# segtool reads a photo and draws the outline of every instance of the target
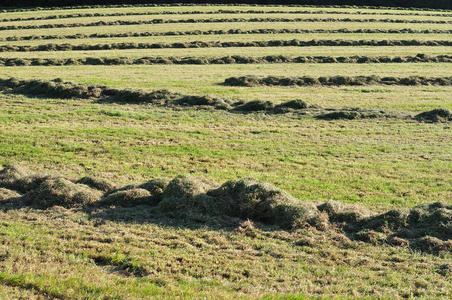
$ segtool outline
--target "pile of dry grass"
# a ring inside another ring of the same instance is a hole
[[[308,76],[298,77],[271,76],[265,77],[260,77],[252,75],[248,75],[246,76],[225,78],[224,84],[230,86],[243,86],[250,87],[263,85],[266,86],[309,86],[313,85],[336,86],[354,86],[377,85],[401,85],[405,86],[428,85],[448,86],[452,85],[452,77],[432,77],[412,76],[403,78],[395,77],[385,77],[381,78],[377,76],[342,76],[320,77],[316,78]]]
[[[448,109],[440,108],[418,114],[413,118],[419,121],[433,123],[438,123],[451,122],[452,120],[452,111]]]
[[[319,228],[326,228],[325,220],[316,207],[312,204],[303,203],[285,192],[271,185],[252,178],[242,178],[244,179],[228,181],[218,188],[208,192],[208,195],[214,197],[217,203],[221,203],[222,213],[236,217],[275,224],[287,229],[303,226],[307,224]]]
[[[83,184],[88,186],[94,189],[105,192],[109,192],[115,189],[115,185],[103,179],[95,177],[90,176],[86,176],[76,181],[75,183]]]
[[[45,178],[45,176],[35,173],[31,171],[27,168],[23,166],[16,164],[11,164],[4,167],[0,172],[0,187],[1,187],[17,191],[21,193],[25,193],[36,188]]]
[[[36,189],[32,190],[24,195],[24,200],[26,204],[40,208],[48,208],[56,205],[68,208],[74,208],[81,207],[92,204],[100,198],[102,194],[100,191],[92,189],[85,185],[81,184],[76,184],[66,179],[59,177],[53,178],[49,177],[42,182]]]
[[[344,119],[348,120],[361,119],[374,119],[389,118],[406,119],[411,119],[412,115],[408,113],[399,111],[388,111],[376,109],[368,109],[362,108],[356,107],[358,108],[346,108],[334,110],[329,109],[322,112],[315,117],[319,119],[332,120]]]
[[[384,243],[432,252],[445,251],[452,251],[452,205],[441,203],[434,203],[419,205],[411,209],[396,209],[378,215],[356,205],[346,205],[333,200],[317,206],[311,203],[306,203],[271,185],[252,178],[245,178],[229,181],[219,186],[205,179],[191,176],[178,176],[172,180],[157,178],[141,184],[128,185],[114,190],[114,185],[103,180],[91,177],[84,177],[77,181],[71,181],[61,177],[36,175],[20,165],[9,165],[0,171],[0,206],[15,200],[20,203],[41,209],[46,209],[53,206],[62,206],[68,208],[83,208],[91,206],[104,207],[134,207],[140,205],[153,206],[162,213],[171,217],[186,218],[201,222],[206,219],[225,218],[247,220],[275,225],[288,230],[304,227],[314,228],[318,230],[334,230],[339,229],[352,238],[367,242],[379,244]]]
[[[118,189],[106,191],[107,192],[104,196],[96,205],[100,206],[107,205],[130,207],[141,205],[149,205],[154,206],[161,202],[163,192],[167,186],[169,182],[169,180],[165,178],[156,178],[141,184],[136,184],[128,185]]]
[[[0,188],[0,202],[7,200],[13,199],[16,198],[21,197],[21,194],[20,194],[16,191],[4,188]]]

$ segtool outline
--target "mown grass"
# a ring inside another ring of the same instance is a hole
[[[129,209],[114,208],[91,212],[74,211],[56,207],[45,211],[22,208],[1,213],[2,223],[0,240],[8,244],[0,246],[3,260],[0,270],[0,281],[7,286],[6,295],[11,296],[8,289],[17,288],[14,293],[24,297],[38,293],[42,298],[95,299],[108,297],[124,299],[163,298],[199,298],[246,299],[266,296],[272,298],[279,294],[284,299],[291,296],[332,297],[404,298],[409,297],[444,298],[451,296],[447,270],[452,258],[447,253],[440,256],[412,252],[405,249],[388,246],[375,246],[361,242],[351,241],[341,235],[304,230],[289,233],[258,224],[254,226],[244,225],[245,231],[233,230],[235,226],[226,227],[204,226],[165,218],[144,207]]]
[[[450,131],[448,125],[429,125],[411,121],[384,120],[338,121],[333,122],[286,116],[248,115],[190,110],[172,111],[139,105],[92,104],[88,101],[30,99],[20,96],[13,96],[2,104],[2,122],[0,150],[3,164],[9,161],[28,161],[32,168],[42,169],[50,165],[58,171],[71,174],[85,173],[103,176],[114,181],[126,182],[132,180],[137,181],[155,177],[173,177],[178,174],[192,173],[220,182],[239,177],[256,177],[274,184],[303,199],[318,201],[335,200],[364,203],[368,206],[381,208],[410,206],[433,199],[446,201],[451,195],[447,187],[450,183],[449,173],[450,167]]]
[[[208,57],[228,56],[245,54],[251,56],[281,55],[296,56],[305,55],[314,56],[318,55],[323,56],[346,56],[361,55],[376,56],[375,47],[366,46],[358,47],[339,47],[315,46],[313,47],[242,47],[209,48],[163,49],[137,49],[115,50],[77,51],[10,52],[5,52],[1,53],[1,57],[8,58],[56,58],[61,59],[95,57],[109,57],[113,58],[120,57],[138,58],[151,56]],[[409,46],[382,46],[378,48],[378,55],[387,56],[400,56],[398,55],[414,56],[420,53],[428,55],[448,55],[452,54],[451,47],[441,46],[436,47],[422,46],[417,47]]]
[[[0,42],[0,45],[23,46],[27,45],[31,46],[42,45],[51,43],[62,44],[80,45],[84,44],[91,45],[115,43],[184,43],[197,41],[208,42],[214,42],[218,41],[225,42],[243,42],[266,41],[271,41],[275,40],[275,34],[224,34],[222,35],[200,35],[159,36],[139,37],[113,37],[107,38],[68,39],[44,40],[14,41],[6,41]],[[322,40],[349,40],[353,41],[360,40],[413,40],[424,41],[449,40],[449,36],[445,34],[427,34],[409,33],[395,34],[377,33],[373,34],[341,33],[302,33],[298,34],[290,33],[282,33],[277,35],[278,40],[289,40],[296,39],[301,41]]]
[[[123,104],[75,99],[51,99],[5,93],[0,94],[0,165],[17,162],[35,170],[78,178],[89,174],[121,184],[144,182],[152,178],[192,174],[219,183],[242,177],[254,177],[273,184],[307,203],[322,203],[331,199],[361,205],[379,212],[435,201],[450,202],[452,158],[450,123],[428,124],[409,119],[322,120],[295,114],[238,113],[177,107],[172,109],[143,104]],[[427,253],[403,247],[353,241],[335,229],[320,231],[309,227],[288,232],[272,226],[221,216],[203,216],[193,219],[172,218],[149,206],[126,208],[115,206],[79,210],[56,207],[40,210],[20,206],[15,202],[0,201],[0,299],[101,299],[185,298],[230,299],[302,299],[306,297],[379,298],[451,298],[452,257],[449,252]],[[221,84],[227,77],[249,75],[309,76],[370,75],[406,77],[412,75],[433,77],[450,76],[449,63],[404,64],[325,64],[209,65],[6,67],[0,68],[0,76],[28,79],[61,79],[90,84],[105,84],[116,88],[165,89],[190,95],[210,94],[235,100],[267,100],[277,103],[297,99],[325,107],[360,107],[407,111],[413,114],[437,108],[452,108],[451,87],[414,86],[316,87],[228,87]],[[103,57],[269,55],[390,56],[452,54],[450,47],[414,47],[306,47],[181,49],[1,53],[0,57]],[[0,36],[105,32],[192,30],[243,28],[375,28],[450,29],[448,25],[434,24],[351,23],[238,23],[204,24],[200,23],[141,26],[111,26],[2,32]],[[165,11],[215,10],[219,9],[300,10],[300,7],[197,6],[193,7],[107,8],[3,13],[2,18],[84,12]],[[347,17],[376,18],[372,15],[343,15]],[[375,12],[379,10],[354,8],[345,10]],[[337,8],[303,8],[309,10],[341,10]],[[403,16],[377,16],[399,20]],[[429,19],[445,20],[441,17],[425,16]],[[54,22],[72,22],[74,18]]]
[[[119,88],[135,88],[149,90],[165,88],[185,94],[208,94],[235,99],[248,100],[262,99],[278,103],[289,100],[300,98],[312,104],[316,104],[326,107],[360,106],[370,108],[379,108],[420,112],[440,107],[452,109],[451,87],[430,87],[426,86],[402,87],[396,86],[354,87],[331,87],[325,88],[313,87],[230,87],[222,85],[225,79],[232,76],[256,75],[265,76],[271,75],[278,76],[284,76],[288,74],[292,76],[310,76],[314,77],[344,75],[348,76],[371,75],[385,76],[389,73],[393,76],[406,77],[412,75],[431,77],[436,76],[451,76],[448,64],[425,63],[421,64],[278,64],[256,65],[216,65],[200,66],[188,65],[116,66],[78,66],[36,67],[10,67],[1,69],[0,76],[5,77],[53,79],[59,77],[65,80],[71,80],[82,83],[93,84],[104,84]],[[104,73],[115,74],[115,78],[105,77]]]
[[[266,6],[234,5],[229,5],[225,6],[221,5],[210,5],[200,6],[198,5],[194,6],[188,5],[190,6],[165,6],[143,7],[136,6],[122,7],[96,7],[87,9],[85,8],[76,8],[66,9],[62,8],[57,10],[40,10],[6,11],[2,12],[3,18],[10,18],[25,17],[30,15],[35,16],[46,16],[83,13],[108,13],[139,12],[145,12],[149,11],[156,12],[164,12],[168,11],[173,12],[181,12],[194,11],[209,12],[221,10],[243,10],[276,11],[298,11],[303,10],[316,12],[320,11],[331,12],[342,11],[352,13],[359,13],[361,12],[375,14],[382,13],[380,14],[414,13],[422,15],[438,14],[439,17],[440,15],[450,13],[450,11],[438,12],[434,11],[428,11],[417,9],[400,9],[394,8],[388,9],[382,8],[376,9],[372,8],[354,7],[326,7],[304,6],[274,6],[270,5]]]
[[[7,30],[0,32],[0,37],[38,35],[55,35],[84,33],[87,34],[97,33],[101,34],[108,33],[141,32],[151,31],[156,32],[199,30],[220,30],[239,29],[246,30],[267,28],[272,29],[324,29],[326,30],[346,28],[351,30],[362,29],[396,29],[396,30],[409,28],[415,30],[437,29],[446,30],[450,30],[450,24],[431,24],[427,23],[419,24],[391,23],[361,23],[339,22],[327,22],[323,23],[309,22],[261,22],[257,23],[245,22],[229,22],[227,23],[192,23],[182,24],[178,23],[168,24],[136,25],[97,26],[91,27],[48,28],[44,29],[14,30]]]
[[[312,14],[280,13],[265,14],[257,13],[247,13],[242,15],[234,13],[230,14],[226,13],[222,13],[218,14],[205,14],[175,15],[167,15],[163,14],[157,16],[158,19],[167,20],[201,19],[220,18],[235,18],[239,15],[243,18],[249,19],[254,18],[285,18],[290,19],[301,18],[305,18],[328,19],[326,18],[343,19],[345,18],[355,20],[370,19],[378,21],[390,18],[401,20],[408,20],[425,21],[434,20],[447,21],[447,18],[434,16],[397,15],[397,16],[378,15],[340,14],[327,14],[329,13],[310,15]],[[126,21],[131,20],[133,21],[137,19],[137,16],[133,15],[129,16],[99,16],[75,18],[42,20],[34,20],[14,21],[0,22],[0,26],[11,26],[34,25],[62,24],[81,23],[81,24],[100,21],[104,21],[106,22],[120,20]],[[143,15],[138,17],[140,20],[149,20],[156,19],[156,15]]]

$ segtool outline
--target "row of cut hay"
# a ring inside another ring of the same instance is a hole
[[[219,4],[213,3],[189,3],[186,2],[182,3],[148,3],[126,4],[108,4],[100,5],[102,4],[65,6],[47,7],[40,7],[42,6],[35,7],[7,9],[2,10],[1,12],[25,12],[38,11],[61,10],[99,9],[118,8],[142,8],[149,7],[147,8],[160,7],[194,7],[198,6],[205,7],[226,7],[230,6],[237,7],[263,7],[259,4],[223,3]],[[446,9],[440,9],[424,7],[390,7],[376,6],[360,5],[359,8],[369,10],[392,10],[432,12],[438,13],[441,12],[445,12],[450,13],[450,10]],[[356,9],[357,5],[320,5],[288,4],[282,5],[274,4],[270,4],[266,6],[278,8],[282,7],[287,8],[312,8],[319,9],[317,8]]]
[[[190,107],[216,109],[239,113],[248,113],[257,112],[273,114],[298,113],[324,119],[371,119],[384,118],[413,119],[424,122],[447,122],[452,121],[452,111],[445,109],[437,109],[414,116],[409,113],[403,112],[356,108],[332,109],[324,109],[310,104],[300,99],[292,100],[276,105],[269,101],[261,100],[255,100],[246,102],[242,101],[234,102],[228,99],[210,96],[183,95],[165,90],[159,90],[151,92],[130,89],[120,90],[102,86],[87,85],[57,80],[50,81],[40,80],[19,80],[13,78],[9,79],[0,79],[0,90],[35,96],[69,99],[74,98],[87,98],[120,103],[151,104],[155,106],[174,108]]]
[[[271,86],[311,86],[315,85],[334,86],[353,86],[376,85],[395,85],[410,86],[423,85],[446,86],[452,86],[452,77],[425,77],[421,76],[399,77],[381,77],[373,75],[371,76],[333,76],[329,77],[325,76],[316,78],[311,76],[295,77],[274,76],[262,77],[247,75],[249,76],[233,77],[227,78],[224,82],[225,85],[234,86],[245,86],[249,87],[262,85]]]
[[[448,63],[452,63],[452,55],[446,55],[430,56],[423,54],[418,54],[415,56],[397,56],[393,57],[385,56],[378,57],[364,56],[335,57],[327,56],[302,56],[294,57],[282,55],[272,55],[261,57],[237,56],[215,57],[145,57],[133,59],[131,58],[112,58],[104,57],[98,58],[92,57],[76,59],[74,58],[65,59],[47,58],[0,58],[0,66],[51,66],[74,65],[150,65],[161,64],[166,65],[170,64],[185,65],[234,64],[264,64],[287,63],[356,63],[360,64],[367,63],[430,63],[435,62]]]
[[[99,208],[124,207],[134,207],[142,205],[156,206],[160,212],[172,217],[200,220],[205,216],[216,218],[232,217],[276,225],[285,230],[310,227],[319,230],[341,230],[352,238],[377,244],[387,243],[431,252],[452,251],[452,206],[441,203],[422,204],[411,209],[395,209],[382,214],[375,214],[363,208],[331,201],[318,205],[301,201],[270,184],[251,178],[245,178],[228,181],[219,186],[203,178],[188,176],[178,176],[171,180],[160,178],[151,179],[147,182],[120,187],[101,179],[90,177],[73,180],[59,176],[38,174],[18,165],[9,165],[0,171],[0,205],[5,209],[26,206],[45,209],[55,206],[62,206],[68,208],[80,208],[95,207]]]
[[[248,34],[286,34],[290,33],[297,34],[321,33],[323,34],[346,33],[358,33],[375,34],[373,33],[396,34],[404,33],[411,34],[452,34],[452,30],[432,29],[418,30],[406,28],[404,29],[364,29],[350,30],[345,28],[332,30],[322,29],[261,29],[243,30],[239,29],[219,30],[202,30],[180,31],[156,32],[138,32],[116,33],[103,33],[85,34],[81,33],[68,35],[41,35],[19,36],[11,36],[3,38],[0,38],[0,41],[13,41],[38,40],[78,39],[105,38],[139,37],[162,36],[174,36],[197,35],[215,35]]]
[[[176,49],[185,48],[215,48],[244,47],[284,47],[295,46],[300,47],[323,46],[329,46],[333,47],[338,46],[406,46],[452,46],[452,40],[430,40],[426,41],[412,40],[319,40],[302,41],[294,39],[292,40],[249,41],[241,42],[227,42],[215,41],[209,42],[201,41],[169,43],[118,43],[89,45],[83,44],[79,45],[65,44],[55,44],[55,43],[33,46],[27,45],[23,46],[5,45],[0,45],[0,52],[25,52],[48,51],[88,51],[105,50],[128,49],[155,49],[172,48]]]
[[[452,14],[444,13],[426,13],[402,12],[367,12],[361,11],[357,12],[349,11],[331,11],[319,10],[315,11],[309,10],[273,10],[269,11],[263,10],[231,10],[219,9],[221,10],[207,11],[201,11],[197,10],[189,11],[158,11],[154,12],[150,11],[142,12],[102,13],[80,13],[60,15],[52,15],[28,17],[8,18],[0,19],[0,22],[32,21],[43,20],[49,20],[75,18],[98,17],[109,17],[132,16],[166,15],[189,15],[196,14],[200,15],[221,14],[329,14],[352,15],[377,15],[400,16],[415,16],[448,17],[452,17]]]
[[[176,20],[170,19],[162,19],[140,20],[135,21],[127,20],[105,21],[98,21],[87,23],[68,23],[54,24],[32,25],[8,25],[0,26],[0,30],[27,30],[36,29],[59,28],[87,27],[98,26],[109,26],[132,25],[161,24],[192,23],[219,23],[242,22],[317,22],[340,22],[377,23],[396,23],[419,24],[452,24],[452,21],[446,20],[417,20],[395,19],[363,19],[341,18],[208,18],[206,19],[180,19]]]

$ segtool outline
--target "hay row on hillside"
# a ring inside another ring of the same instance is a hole
[[[385,243],[432,252],[452,251],[452,206],[439,202],[419,205],[411,209],[396,209],[380,214],[375,214],[364,208],[354,205],[346,205],[335,201],[331,201],[318,205],[300,200],[270,184],[251,178],[245,178],[228,181],[221,185],[217,185],[207,179],[189,176],[178,176],[171,180],[163,178],[155,178],[146,182],[119,187],[104,180],[93,177],[84,177],[78,180],[73,180],[60,176],[35,173],[19,165],[8,165],[0,171],[0,205],[5,210],[23,206],[29,206],[39,209],[45,209],[55,206],[70,208],[92,208],[133,207],[144,205],[154,206],[169,217],[184,218],[195,220],[202,220],[203,216],[218,217],[230,217],[276,225],[285,230],[290,230],[307,227],[322,231],[340,229],[353,239],[379,244]]]
[[[343,11],[328,11],[318,10],[320,11],[298,10],[291,11],[277,10],[266,11],[264,10],[227,10],[222,9],[214,11],[169,11],[147,12],[135,12],[113,13],[80,13],[60,15],[37,16],[31,17],[8,18],[0,19],[0,22],[32,21],[41,20],[49,20],[75,18],[96,17],[109,17],[132,16],[166,15],[184,15],[201,14],[205,15],[216,14],[330,14],[353,15],[376,15],[399,16],[418,16],[441,17],[452,17],[452,14],[444,13],[431,13],[397,12],[367,12],[361,11],[357,12]]]
[[[232,102],[232,100],[208,95],[204,96],[185,95],[164,90],[159,90],[151,92],[130,89],[120,90],[103,86],[78,84],[57,79],[52,81],[38,80],[18,80],[14,78],[9,79],[0,79],[0,90],[4,91],[34,96],[67,99],[75,98],[90,99],[120,103],[141,104],[150,104],[154,106],[169,108],[177,108],[190,107],[194,108],[224,110],[234,113],[249,113],[258,112],[272,114],[296,113],[302,115],[306,115],[321,119],[333,120],[338,119],[363,119],[394,118],[408,120],[412,119],[424,122],[440,123],[452,121],[452,112],[447,109],[437,109],[414,116],[410,113],[397,111],[388,111],[376,109],[352,108],[337,109],[333,108],[322,108],[308,103],[300,98],[276,105],[270,101],[260,100]]]
[[[350,30],[345,28],[343,29],[330,30],[324,29],[261,29],[243,30],[239,29],[219,30],[201,30],[179,31],[157,32],[137,32],[115,33],[103,33],[85,34],[81,33],[68,35],[41,35],[19,36],[13,36],[2,38],[0,38],[0,41],[13,41],[36,40],[47,40],[70,39],[106,38],[138,37],[161,36],[174,36],[197,35],[217,35],[248,34],[270,34],[299,33],[321,33],[325,34],[344,33],[359,33],[372,34],[376,33],[393,34],[399,34],[403,33],[412,34],[452,34],[452,30],[431,29],[417,30],[407,28],[403,29],[362,29]]]
[[[316,78],[308,76],[298,77],[271,76],[263,77],[249,75],[248,76],[236,77],[232,77],[225,79],[224,84],[231,86],[245,86],[249,87],[262,85],[271,86],[311,86],[315,85],[334,86],[354,86],[377,85],[397,85],[410,86],[423,85],[446,86],[452,86],[452,77],[425,77],[421,76],[399,77],[381,77],[373,75],[374,76],[333,76],[329,77],[325,76]]]
[[[75,65],[153,65],[157,64],[162,65],[174,64],[179,65],[240,64],[264,64],[287,63],[355,63],[359,64],[368,63],[424,63],[431,62],[452,63],[452,55],[448,55],[428,56],[423,54],[419,54],[415,56],[397,56],[393,57],[385,56],[378,57],[366,56],[334,57],[330,56],[301,56],[295,57],[280,55],[272,55],[261,57],[235,56],[217,57],[160,57],[124,58],[92,57],[75,59],[75,58],[62,59],[52,58],[0,58],[0,66],[52,66]]]
[[[293,46],[300,47],[323,46],[329,46],[333,47],[338,46],[419,46],[452,46],[452,40],[431,40],[427,41],[411,40],[382,40],[378,41],[374,40],[316,40],[302,41],[294,39],[292,40],[273,40],[267,41],[231,42],[212,41],[212,42],[199,41],[170,43],[132,43],[134,42],[88,45],[84,44],[78,45],[66,44],[46,44],[33,46],[27,45],[23,46],[5,45],[0,45],[0,52],[25,52],[48,51],[88,51],[105,50],[128,49],[156,49],[171,48],[175,49],[186,48],[218,48],[241,47],[286,47]]]
[[[168,20],[160,19],[142,20],[132,21],[128,20],[104,21],[99,21],[88,23],[70,23],[54,24],[32,25],[12,25],[0,26],[0,30],[11,30],[34,29],[61,28],[86,27],[101,26],[139,25],[152,24],[165,24],[188,23],[219,23],[242,22],[324,22],[340,22],[377,23],[396,23],[419,24],[452,24],[452,21],[446,20],[416,20],[394,19],[362,19],[340,18],[209,18],[207,19],[181,19],[177,20],[167,19]]]
[[[240,3],[193,3],[186,2],[182,3],[145,3],[123,4],[92,4],[65,6],[42,7],[42,6],[22,8],[5,9],[0,12],[23,12],[38,11],[61,10],[97,9],[108,8],[126,8],[149,7],[183,7],[204,6],[202,7],[231,6],[259,7],[263,4],[249,3],[244,4]],[[420,11],[431,11],[436,13],[441,12],[450,12],[450,9],[444,9],[424,7],[405,7],[377,6],[359,5],[359,9],[380,10],[382,9],[387,10]],[[356,9],[357,5],[322,5],[296,4],[290,3],[282,5],[274,4],[269,4],[266,6],[278,8],[282,6],[285,7],[316,8],[333,8],[344,9],[348,8],[352,9]]]

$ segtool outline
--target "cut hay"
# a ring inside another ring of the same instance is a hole
[[[17,164],[10,164],[0,171],[0,187],[2,187],[20,192],[21,193],[25,193],[34,189],[44,180],[44,177],[31,171],[25,167]]]
[[[208,195],[216,198],[216,201],[222,203],[221,208],[225,210],[221,212],[231,216],[276,224],[287,229],[302,226],[306,224],[321,228],[325,227],[319,212],[313,204],[302,203],[297,199],[291,196],[285,192],[271,185],[252,178],[244,178],[239,180],[233,180],[227,182],[217,189],[209,191]]]
[[[21,193],[20,195],[18,192],[4,188],[0,188],[0,202],[10,200],[16,198],[21,197]]]
[[[452,111],[448,109],[440,108],[441,109],[436,109],[418,114],[413,118],[415,119],[422,122],[435,123],[440,123],[451,122],[452,120]]]
[[[83,184],[88,186],[94,189],[105,192],[109,192],[115,189],[115,185],[105,180],[98,178],[90,176],[88,176],[80,179],[75,182],[76,183]]]
[[[47,178],[35,189],[24,195],[24,199],[26,204],[44,209],[54,206],[62,206],[68,208],[79,208],[93,203],[101,197],[102,193],[87,186],[82,184],[76,184],[64,178]]]
[[[170,181],[162,195],[162,200],[159,204],[159,208],[164,212],[173,212],[183,214],[190,210],[194,210],[203,213],[216,213],[218,210],[214,198],[205,194],[206,192],[213,188],[214,184],[206,179],[190,176],[179,176]]]
[[[154,198],[151,193],[147,190],[138,188],[134,188],[115,192],[107,196],[95,204],[104,206],[108,205],[109,206],[114,205],[112,206],[132,207],[140,205],[155,205]]]

